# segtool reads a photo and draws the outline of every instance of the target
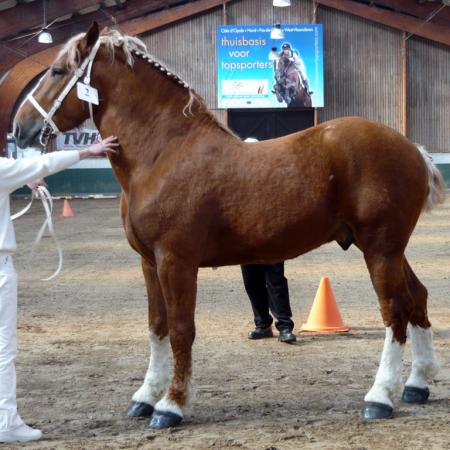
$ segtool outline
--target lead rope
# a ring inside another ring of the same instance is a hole
[[[53,205],[53,200],[47,188],[40,185],[32,196],[30,201],[26,207],[17,213],[10,217],[12,221],[24,215],[31,207],[35,196],[40,198],[46,215],[46,219],[37,234],[32,246],[31,255],[32,257],[34,255],[34,251],[41,240],[47,228],[57,248],[59,259],[58,267],[52,275],[46,278],[41,279],[41,281],[49,281],[56,277],[61,271],[63,263],[63,258],[62,249],[56,235],[54,228],[52,219]]]

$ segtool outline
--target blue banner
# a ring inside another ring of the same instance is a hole
[[[280,25],[285,38],[279,39],[271,39],[272,25],[217,25],[218,82],[218,108],[271,108],[324,107],[323,33],[322,24],[308,24],[296,25]]]

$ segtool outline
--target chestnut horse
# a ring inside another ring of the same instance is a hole
[[[429,394],[428,385],[437,369],[427,311],[427,291],[415,275],[405,257],[405,248],[421,212],[443,200],[443,180],[427,153],[390,128],[361,118],[340,118],[282,138],[253,143],[244,143],[215,119],[199,96],[184,82],[149,55],[141,41],[114,31],[100,33],[96,23],[85,34],[74,37],[66,44],[33,93],[22,105],[15,118],[15,134],[20,147],[35,145],[40,135],[44,142],[49,129],[70,130],[89,118],[89,104],[77,98],[73,80],[81,80],[98,90],[100,105],[93,107],[93,118],[102,136],[117,135],[121,144],[118,154],[109,157],[122,189],[121,214],[129,244],[140,254],[148,293],[150,360],[143,384],[134,394],[127,412],[128,416],[151,416],[149,427],[162,428],[179,424],[188,401],[191,382],[191,350],[195,334],[194,314],[196,301],[198,268],[253,263],[270,263],[296,257],[335,239],[345,250],[353,243],[362,251],[380,304],[386,335],[380,366],[373,385],[365,397],[363,416],[368,419],[392,416],[394,389],[400,380],[403,353],[408,329],[412,342],[413,364],[403,395],[405,402],[425,402]],[[169,345],[174,356],[174,374],[169,384]]]

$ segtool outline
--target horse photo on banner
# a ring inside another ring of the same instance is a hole
[[[283,108],[306,107],[324,107],[323,31],[322,24],[303,25],[282,25],[281,29],[284,35],[284,39],[274,39],[270,37],[273,25],[217,25],[218,85],[218,108]]]

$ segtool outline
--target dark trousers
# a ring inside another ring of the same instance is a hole
[[[271,311],[276,320],[275,326],[278,330],[285,329],[292,331],[294,324],[291,318],[292,316],[289,299],[288,282],[284,275],[284,262],[268,265],[242,265],[241,267],[245,289],[250,299],[254,315],[254,319],[256,327],[266,328],[272,325],[273,319],[269,312]]]

